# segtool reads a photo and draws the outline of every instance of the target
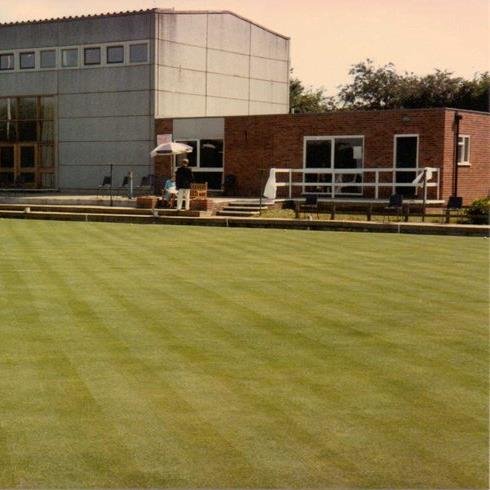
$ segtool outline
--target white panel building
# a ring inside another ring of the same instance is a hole
[[[289,109],[289,39],[228,11],[183,11],[153,9],[103,15],[0,24],[0,188],[35,188],[92,189],[97,187],[113,164],[115,186],[131,169],[138,179],[153,172],[149,153],[155,142],[155,118],[167,118],[288,113]]]

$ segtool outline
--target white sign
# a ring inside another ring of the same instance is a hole
[[[172,141],[172,134],[158,134],[157,137],[157,146],[158,146],[165,143],[171,143]]]

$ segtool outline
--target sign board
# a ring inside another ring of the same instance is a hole
[[[158,134],[157,137],[157,146],[161,144],[168,143],[172,142],[172,134]]]

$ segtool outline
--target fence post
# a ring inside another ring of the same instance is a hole
[[[113,164],[110,164],[110,205],[112,208],[113,204],[113,168]]]
[[[335,220],[336,218],[336,206],[335,202],[332,202],[331,215],[331,220]]]
[[[425,222],[426,207],[427,195],[427,168],[424,168],[424,175],[423,180],[424,178],[423,197],[423,201],[422,218],[422,222]]]
[[[377,169],[375,172],[375,199],[378,200],[379,198],[379,172]]]
[[[367,211],[367,221],[371,221],[372,219],[372,204],[371,202],[368,206]]]
[[[129,199],[133,199],[133,172],[131,171],[129,171],[128,176],[128,197]]]
[[[263,187],[263,177],[264,169],[259,169],[260,175],[260,179],[259,177],[260,183],[260,187],[259,206],[259,216],[261,216],[262,210],[262,205]]]
[[[292,169],[289,169],[289,193],[288,195],[290,200],[292,197]]]

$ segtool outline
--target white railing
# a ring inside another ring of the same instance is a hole
[[[418,188],[423,188],[424,200],[427,200],[429,188],[436,188],[436,199],[440,201],[440,168],[435,167],[401,168],[383,168],[341,169],[310,168],[296,169],[280,168],[270,169],[275,171],[276,179],[282,174],[287,174],[287,182],[276,181],[276,188],[287,188],[289,198],[293,198],[293,187],[301,187],[304,194],[313,193],[320,195],[324,194],[332,198],[349,195],[361,196],[365,188],[374,188],[375,200],[379,199],[379,190],[383,188],[390,188],[395,194],[395,188],[400,187],[414,188],[414,194]],[[398,172],[410,172],[414,174],[413,181],[418,179],[417,183],[411,182],[397,182],[396,177]],[[330,176],[329,181],[307,182],[304,177],[309,174]],[[307,188],[319,188],[330,188],[325,192],[309,192]],[[356,193],[342,193],[342,188],[356,188]],[[302,174],[302,180],[296,180],[292,178],[297,174]],[[372,181],[366,181],[365,176],[374,174]],[[379,178],[386,174],[391,174],[391,178]]]

